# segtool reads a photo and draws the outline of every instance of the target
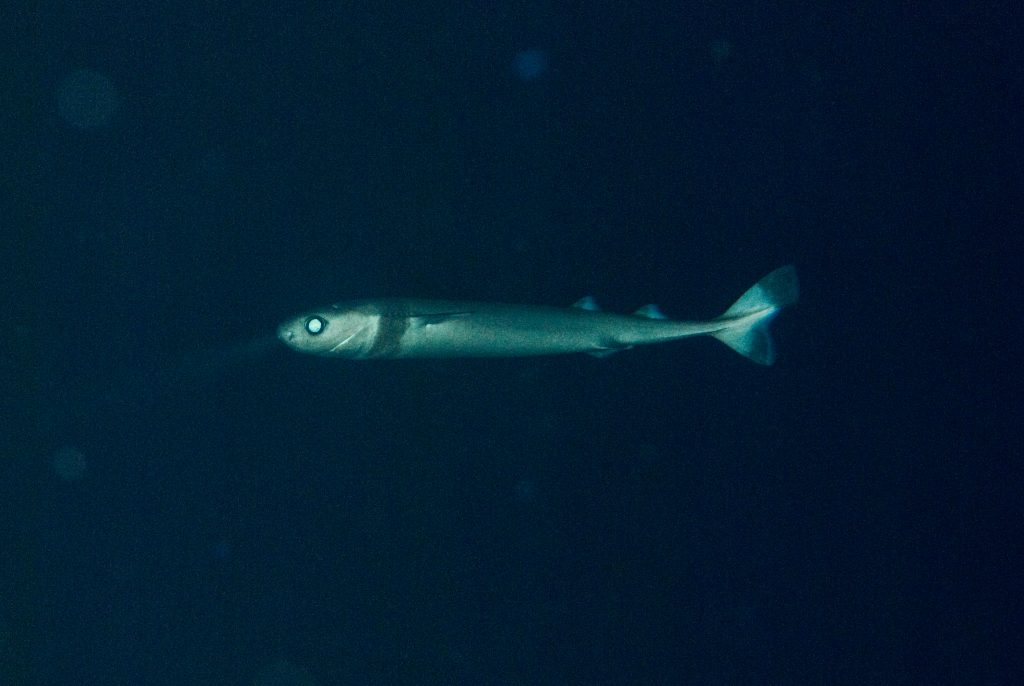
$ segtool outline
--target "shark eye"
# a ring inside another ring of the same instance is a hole
[[[306,319],[304,327],[308,334],[315,336],[323,332],[327,325],[327,322],[322,318],[318,316],[313,316]]]

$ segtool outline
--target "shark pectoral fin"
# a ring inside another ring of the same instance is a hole
[[[630,349],[634,346],[622,346],[624,347],[606,348],[587,352],[588,355],[602,359],[621,351]]]
[[[460,312],[440,312],[434,313],[413,315],[409,317],[410,321],[421,326],[440,324],[453,319],[469,316],[473,312],[465,311]]]

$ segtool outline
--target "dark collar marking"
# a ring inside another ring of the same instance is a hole
[[[368,358],[386,358],[395,357],[400,351],[402,338],[409,326],[409,308],[399,301],[384,301],[380,307],[378,329],[372,345],[366,356]]]

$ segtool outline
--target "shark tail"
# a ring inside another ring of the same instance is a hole
[[[746,291],[724,314],[716,320],[724,324],[724,328],[710,334],[740,354],[760,364],[769,365],[775,361],[774,343],[769,330],[770,322],[782,308],[797,302],[799,289],[796,271],[794,265],[786,265],[771,272]]]

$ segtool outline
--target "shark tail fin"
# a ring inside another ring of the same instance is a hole
[[[771,272],[746,291],[718,320],[726,324],[724,328],[711,334],[737,352],[759,364],[770,365],[775,359],[774,345],[768,326],[780,309],[797,301],[799,288],[796,271],[794,265],[786,265]]]

